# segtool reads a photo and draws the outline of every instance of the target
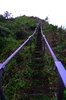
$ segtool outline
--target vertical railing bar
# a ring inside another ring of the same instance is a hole
[[[2,88],[2,77],[3,69],[0,69],[0,100],[5,100],[5,96]]]
[[[62,81],[60,77],[59,78],[59,87],[57,93],[57,100],[63,100],[63,96],[64,88],[65,88]]]

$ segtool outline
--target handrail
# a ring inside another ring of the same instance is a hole
[[[41,32],[39,33],[42,35],[43,41],[44,39],[46,46],[47,44],[47,48],[48,48],[51,55],[54,61],[56,70],[58,74],[59,80],[61,80],[60,83],[61,85],[60,86],[61,90],[59,91],[63,91],[64,88],[66,88],[66,71],[62,63],[60,63],[62,62],[58,60],[54,53],[47,40],[45,36],[42,31],[42,27],[41,24],[42,26],[41,20],[40,22],[35,29],[34,33],[28,37],[28,39],[22,44],[20,45],[22,46],[20,46],[7,58],[4,62],[0,64],[0,93],[1,93],[0,96],[1,96],[1,100],[4,100],[6,99],[5,98],[3,94],[2,87],[1,89],[2,85],[1,82],[2,74],[2,70],[1,69],[5,69],[6,66],[13,57],[22,49],[29,40],[32,40],[30,39],[34,36],[38,29],[40,29]],[[58,100],[62,100],[60,99],[59,98],[61,98],[60,93],[59,93],[58,99]],[[62,96],[62,93],[61,94]],[[3,99],[3,98],[4,98],[4,99]]]
[[[5,68],[5,65],[9,63],[8,62],[20,51],[18,50],[21,50],[26,43],[33,37],[31,36],[18,48],[19,49],[15,49],[17,50],[11,54],[1,65],[0,63],[0,69],[3,68]]]
[[[4,69],[6,64],[8,64],[9,61],[20,51],[29,40],[33,37],[37,30],[38,26],[37,24],[37,28],[36,26],[34,33],[30,36],[28,38],[20,47],[16,49],[16,51],[11,54],[4,62],[0,64],[0,69],[4,68],[2,69]]]
[[[62,63],[60,63],[62,62],[58,60],[54,53],[47,40],[45,36],[44,34],[43,36],[42,27],[41,29],[41,33],[44,40],[48,48],[53,59],[57,70],[62,81],[65,88],[66,88],[66,71]]]
[[[48,48],[54,61],[54,62],[57,61],[58,61],[58,60],[51,48],[44,34],[43,37]]]
[[[59,88],[58,92],[57,97],[58,100],[62,100],[63,98],[63,91],[65,87],[66,89],[66,71],[62,63],[60,63],[62,62],[58,60],[54,53],[47,40],[45,36],[44,34],[43,36],[42,28],[41,26],[41,33],[42,37],[46,44],[53,59],[55,64],[55,69],[56,69],[59,80]]]
[[[38,28],[39,25],[39,23],[35,29],[34,33],[28,37],[28,39],[18,48],[6,59],[3,63],[0,63],[0,98],[1,100],[5,100],[5,96],[3,92],[2,85],[2,74],[4,69],[5,71],[6,66],[11,59],[20,51],[29,40],[31,40],[31,39],[34,35],[36,32]]]
[[[42,26],[41,28],[41,33],[44,40],[49,50],[52,57],[55,63],[56,60],[57,62],[58,60],[50,46],[44,34],[43,35]],[[42,25],[42,24],[41,23],[41,25]]]

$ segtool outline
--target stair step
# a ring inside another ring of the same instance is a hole
[[[41,60],[35,59],[33,60],[34,64],[35,67],[43,65],[43,61],[40,59]]]
[[[34,94],[33,90],[30,94],[27,95],[37,96],[44,95],[48,95],[49,93],[42,92],[44,93],[39,92],[35,92]]]
[[[42,57],[42,54],[40,53],[35,53],[34,56]]]
[[[41,50],[35,50],[35,53],[41,53]]]
[[[26,96],[32,96],[30,97],[39,96],[49,96],[49,93],[41,93],[37,92],[39,93],[22,93],[22,97],[23,95]],[[31,100],[32,100],[32,99],[31,98]],[[33,98],[33,100],[34,100],[34,99]]]
[[[41,60],[41,57],[37,57],[35,58],[33,59],[35,60]]]

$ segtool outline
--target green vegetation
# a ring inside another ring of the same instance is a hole
[[[32,75],[33,72],[31,68],[32,64],[32,60],[31,62],[33,52],[35,47],[35,36],[31,41],[31,48],[30,46],[30,42],[26,44],[26,46],[13,58],[7,66],[6,68],[6,72],[3,75],[3,87],[6,98],[6,100],[27,100],[26,97],[29,100],[29,97],[25,96],[22,95],[24,91],[28,91],[31,87],[32,81],[31,83]],[[37,24],[39,19],[37,18],[32,17],[22,16],[15,18],[8,18],[10,19],[4,18],[1,14],[0,17],[0,63],[1,63],[19,47],[27,38],[29,36],[33,33]],[[59,61],[60,59],[66,68],[66,30],[62,29],[62,27],[58,28],[57,26],[53,26],[53,25],[48,23],[48,22],[42,20],[43,26],[43,31],[47,38],[49,42],[55,53],[59,59]],[[48,85],[50,90],[49,97],[47,96],[30,97],[30,100],[52,100],[54,97],[55,99],[55,94],[58,83],[58,80],[56,74],[54,70],[54,64],[52,59],[48,52],[47,47],[45,53],[43,60],[44,58],[44,67],[42,72],[45,77],[46,75],[46,77],[48,81]],[[64,100],[65,100],[66,96],[66,91],[64,91]],[[49,98],[50,96],[50,99]]]

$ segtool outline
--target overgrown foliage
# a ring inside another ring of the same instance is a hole
[[[31,86],[32,68],[31,70],[32,63],[31,59],[35,46],[35,36],[32,41],[27,44],[26,45],[12,60],[7,66],[6,68],[6,72],[3,76],[3,88],[5,93],[6,99],[7,100],[26,100],[26,97],[22,96],[23,91],[28,91],[31,87]],[[0,15],[0,63],[1,63],[10,55],[25,41],[27,37],[31,35],[34,31],[36,26],[39,19],[39,18],[30,17],[24,16],[26,15],[15,18],[11,18],[9,19],[2,17],[4,16]],[[58,28],[57,26],[53,26],[52,24],[48,24],[48,22],[42,20],[43,24],[43,31],[47,38],[51,46],[59,59],[59,61],[60,59],[66,68],[66,30],[62,29],[62,27]],[[54,65],[51,57],[50,56],[48,51],[46,47],[45,50],[46,48],[44,59],[44,67],[42,72],[44,76],[46,76],[48,78],[48,82],[50,90],[51,95],[50,100],[55,97],[51,96],[54,95],[55,92],[54,92],[53,88],[56,89],[57,83],[58,80],[56,75],[53,69],[54,67]],[[48,100],[50,99],[46,96],[42,97],[31,97],[31,100]],[[66,98],[66,91],[64,91],[64,98]],[[56,80],[53,80],[54,79]]]

